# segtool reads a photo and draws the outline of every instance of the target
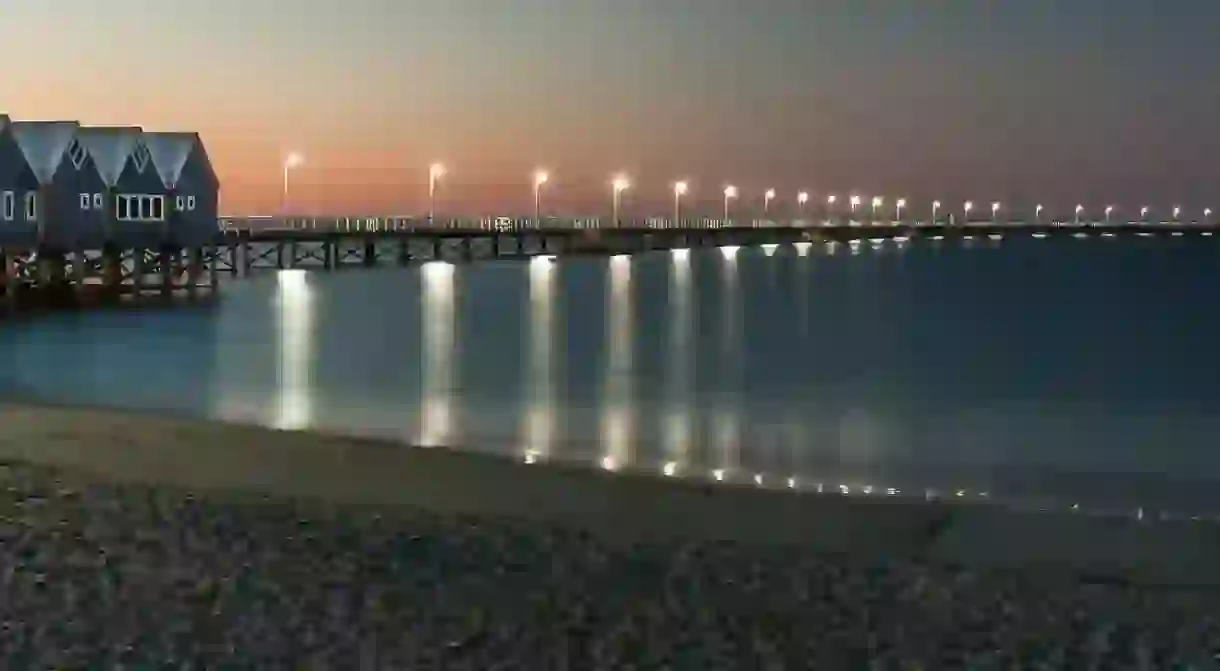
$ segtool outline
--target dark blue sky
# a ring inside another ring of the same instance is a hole
[[[527,207],[530,171],[543,164],[555,174],[550,200],[556,207],[589,208],[604,204],[609,176],[620,169],[632,175],[635,205],[664,204],[668,182],[687,176],[711,207],[725,182],[756,196],[769,186],[788,196],[800,189],[910,197],[1045,202],[1068,208],[1076,202],[1212,206],[1220,141],[1220,94],[1215,77],[1220,59],[1220,4],[1203,0],[925,0],[305,0],[288,13],[277,3],[220,0],[151,13],[147,1],[15,0],[0,27],[0,62],[24,64],[0,80],[0,97],[15,117],[78,117],[88,122],[202,129],[225,182],[225,202],[230,210],[264,209],[278,201],[282,153],[299,148],[309,159],[296,178],[301,199],[320,210],[417,211],[426,191],[426,165],[440,159],[451,166],[446,192],[451,207],[482,210]]]

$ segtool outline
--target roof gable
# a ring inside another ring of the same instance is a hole
[[[12,122],[10,126],[12,134],[28,165],[41,186],[51,182],[79,126],[76,121],[30,121],[28,122]]]
[[[127,161],[137,146],[142,130],[137,127],[80,127],[75,138],[86,148],[106,186],[113,187],[117,184]]]
[[[150,132],[143,135],[144,142],[151,155],[153,164],[165,187],[170,188],[175,188],[188,159],[198,140],[197,134],[186,132]]]
[[[4,130],[4,128],[10,124],[10,118],[7,114],[0,113],[0,131]]]

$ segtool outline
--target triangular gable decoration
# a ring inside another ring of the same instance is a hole
[[[83,127],[78,130],[77,138],[88,151],[99,173],[107,187],[116,186],[124,167],[138,144],[141,131],[138,127]]]
[[[186,163],[197,141],[197,136],[193,133],[171,132],[150,132],[143,135],[144,142],[151,156],[153,164],[166,188],[176,188]]]
[[[32,172],[40,184],[44,186],[50,184],[79,126],[76,121],[52,121],[48,122],[13,122],[10,126],[14,138]]]

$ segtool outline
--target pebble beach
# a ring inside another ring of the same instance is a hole
[[[767,542],[700,537],[623,536],[596,525],[420,506],[318,499],[273,492],[129,481],[80,468],[9,458],[0,468],[0,640],[4,668],[434,669],[1220,669],[1220,592],[1089,581],[1070,571],[963,568],[896,554],[844,555],[793,539]],[[12,446],[14,421],[0,444]],[[26,420],[51,411],[24,410]]]

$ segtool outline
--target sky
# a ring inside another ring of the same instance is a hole
[[[150,129],[199,130],[221,178],[223,207],[229,214],[272,213],[282,207],[282,157],[299,150],[307,160],[292,173],[290,207],[299,211],[370,215],[426,212],[428,164],[440,160],[449,169],[438,190],[436,210],[464,214],[532,214],[532,171],[543,166],[553,174],[543,199],[547,211],[592,214],[610,210],[610,176],[621,171],[632,178],[623,208],[640,214],[668,212],[672,181],[690,179],[689,207],[717,213],[724,184],[739,186],[742,208],[757,207],[766,188],[778,190],[777,208],[790,205],[798,192],[901,196],[914,203],[1001,200],[1015,210],[1036,202],[1067,212],[1078,202],[1088,205],[1220,207],[1220,79],[1220,3],[1191,0],[221,0],[181,4],[152,0],[6,0],[0,24],[0,110],[17,119],[71,118],[90,124],[138,124]]]

